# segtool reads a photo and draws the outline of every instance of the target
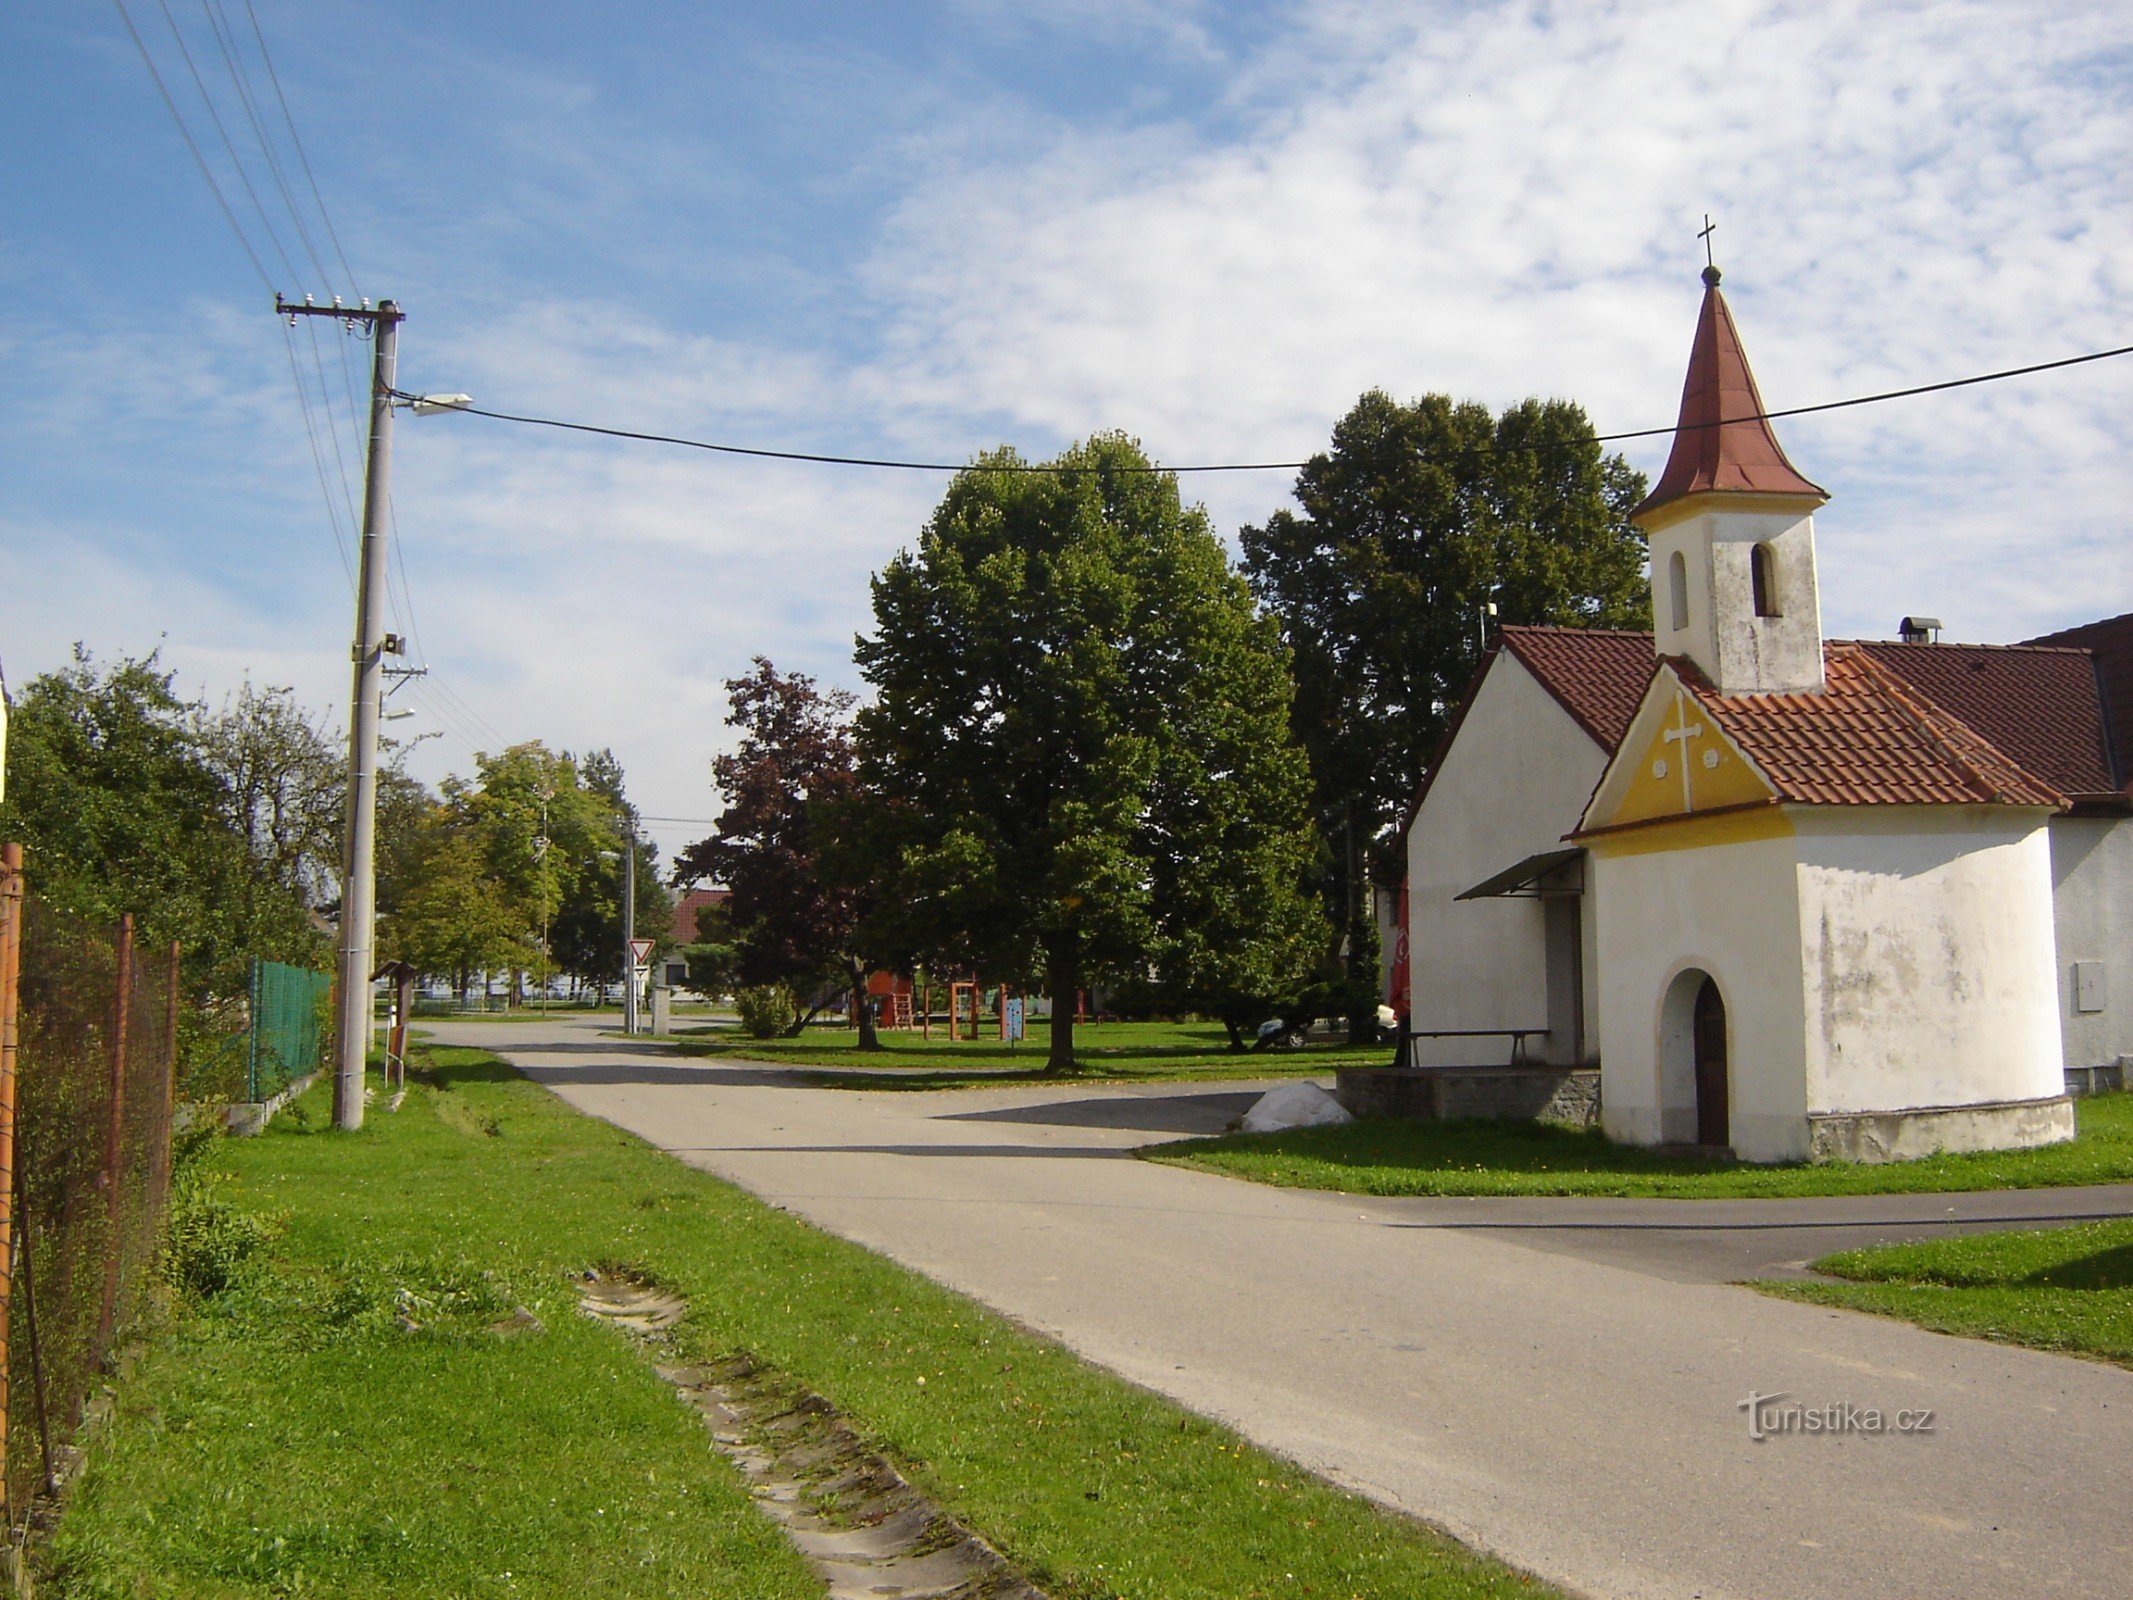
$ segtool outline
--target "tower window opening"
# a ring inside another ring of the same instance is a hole
[[[1679,551],[1675,551],[1670,558],[1668,566],[1668,579],[1670,599],[1671,627],[1675,630],[1687,629],[1689,622],[1688,588],[1685,556]]]
[[[1758,543],[1753,548],[1751,556],[1751,570],[1754,614],[1758,617],[1777,617],[1783,614],[1779,603],[1775,552],[1768,544]]]

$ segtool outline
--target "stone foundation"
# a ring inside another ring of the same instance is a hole
[[[1351,1067],[1336,1070],[1336,1099],[1356,1117],[1397,1117],[1438,1120],[1471,1119],[1543,1120],[1587,1128],[1599,1124],[1600,1069],[1523,1065],[1461,1068]]]
[[[1808,1118],[1811,1159],[1883,1162],[1915,1159],[1939,1153],[2026,1148],[2066,1141],[2075,1135],[2075,1121],[2071,1099],[2064,1095],[2038,1100],[1879,1112],[1811,1113]]]

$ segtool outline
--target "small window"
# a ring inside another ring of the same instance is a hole
[[[1679,550],[1670,555],[1669,575],[1671,626],[1675,631],[1686,629],[1689,624],[1688,591],[1685,557]]]
[[[1758,617],[1777,617],[1782,614],[1778,598],[1777,569],[1775,553],[1769,544],[1759,543],[1752,548],[1751,564],[1754,614]]]

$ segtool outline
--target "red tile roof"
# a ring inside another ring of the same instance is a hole
[[[2098,694],[2096,660],[2080,649],[1861,641],[1856,646],[1935,706],[1959,719],[2035,776],[2069,797],[2108,795],[2116,791],[2103,704]],[[2133,669],[2133,628],[2127,630],[2128,669]]]
[[[1714,720],[1748,755],[1783,800],[1816,805],[1924,804],[2002,804],[2062,808],[2067,797],[2019,765],[1964,722],[1919,694],[1860,646],[1835,643],[1825,646],[1825,692],[1719,696],[1686,660],[1673,664]]]
[[[1712,491],[1812,497],[1817,502],[1828,499],[1825,492],[1792,468],[1763,413],[1765,409],[1726,303],[1719,290],[1717,268],[1705,270],[1706,289],[1691,352],[1671,453],[1657,485],[1632,513],[1635,518],[1688,495]]]
[[[701,908],[723,904],[731,894],[729,889],[715,887],[695,887],[684,891],[675,898],[669,938],[678,946],[698,943],[696,912]]]
[[[2083,648],[2092,654],[2104,711],[2107,738],[2115,780],[2112,786],[2133,793],[2133,612],[2065,630],[2027,642],[2033,645]]]
[[[1604,750],[1612,754],[1625,735],[1655,668],[1654,639],[1650,633],[1537,626],[1507,626],[1501,629],[1501,642]]]

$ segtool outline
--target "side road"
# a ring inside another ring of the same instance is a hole
[[[1517,1231],[1419,1212],[1415,1203],[1265,1188],[1129,1159],[1134,1144],[1195,1131],[1187,1085],[868,1094],[790,1088],[758,1068],[681,1061],[655,1045],[602,1038],[595,1024],[441,1024],[439,1039],[493,1048],[572,1103],[1054,1335],[1081,1353],[1314,1468],[1569,1586],[1604,1596],[2119,1596],[2133,1551],[2121,1477],[2133,1453],[2133,1373],[1786,1302],[1616,1258],[1525,1248]],[[1931,1414],[1930,1432],[1799,1433],[1753,1440],[1742,1404],[1752,1393],[1843,1418]]]

